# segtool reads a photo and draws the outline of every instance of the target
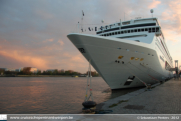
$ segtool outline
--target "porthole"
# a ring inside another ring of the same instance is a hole
[[[84,49],[85,48],[78,48],[81,53],[86,53]]]

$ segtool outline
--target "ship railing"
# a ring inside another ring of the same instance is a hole
[[[82,24],[78,23],[77,25],[76,23],[74,30],[71,31],[71,33],[77,33],[90,34],[95,35],[97,31],[100,31],[100,28],[106,25],[100,24]]]

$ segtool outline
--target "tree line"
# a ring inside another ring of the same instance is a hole
[[[82,73],[74,71],[66,70],[68,71],[58,71],[57,69],[49,71],[43,71],[39,70],[35,72],[33,72],[31,71],[31,67],[27,67],[23,68],[20,72],[14,71],[6,71],[2,69],[0,69],[0,75],[61,75],[70,76],[74,76],[87,75],[87,71],[86,73]],[[90,75],[95,76],[99,76],[99,74],[95,71],[90,73],[92,74]]]

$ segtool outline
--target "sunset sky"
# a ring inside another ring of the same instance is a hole
[[[82,9],[84,12],[84,23],[89,24],[97,24],[101,25],[101,20],[105,20],[103,21],[110,24],[124,19],[124,11],[126,20],[133,19],[136,17],[151,17],[150,9],[154,9],[153,16],[158,18],[161,24],[162,29],[164,35],[166,39],[166,43],[173,60],[178,60],[180,66],[181,60],[181,4],[180,0],[0,0],[0,68],[6,68],[35,67],[42,70],[51,69],[58,69],[73,70],[81,72],[86,72],[88,68],[88,63],[84,57],[80,53],[69,40],[66,35],[76,30],[76,24],[81,21]]]

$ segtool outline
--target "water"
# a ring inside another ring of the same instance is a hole
[[[76,113],[80,113],[82,108],[82,102],[84,101],[86,86],[86,77],[77,78],[69,77],[1,77],[0,80],[0,114],[59,114]],[[138,88],[131,89],[111,91],[111,90],[101,77],[93,77],[92,80],[92,85],[94,100],[96,103],[100,103],[108,100],[135,90]]]

